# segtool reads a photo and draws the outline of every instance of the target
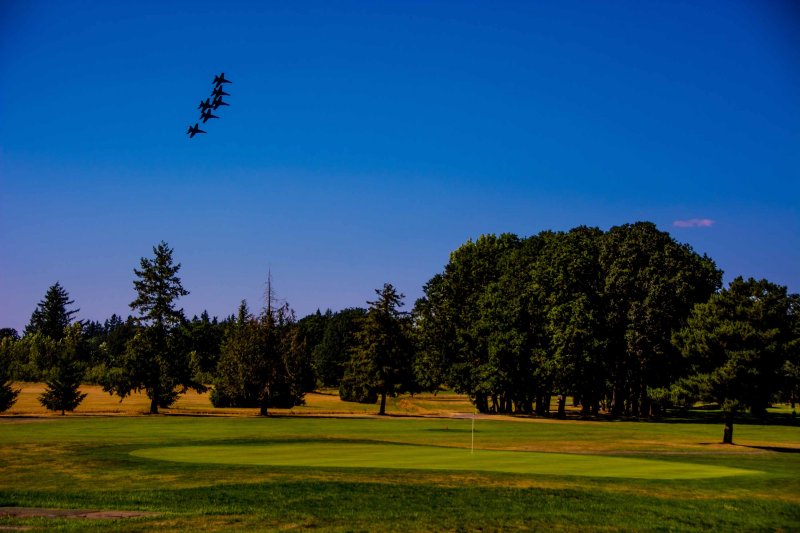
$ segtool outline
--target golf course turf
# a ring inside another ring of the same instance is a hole
[[[302,441],[243,445],[203,445],[140,449],[131,452],[133,456],[180,462],[320,468],[373,468],[502,472],[524,474],[652,479],[694,479],[753,474],[760,472],[728,467],[624,457],[574,454],[488,450],[473,451],[463,448],[369,442]]]
[[[78,510],[108,517],[141,511],[145,515],[116,519],[87,519],[70,512],[57,517],[0,515],[0,528],[30,527],[49,531],[268,531],[291,530],[346,531],[796,531],[800,530],[800,429],[779,410],[768,421],[736,424],[735,446],[721,445],[722,424],[704,419],[640,422],[537,418],[478,417],[473,436],[471,414],[458,411],[455,416],[415,417],[402,414],[450,408],[453,398],[402,398],[392,405],[394,417],[353,415],[354,410],[376,407],[339,405],[329,396],[310,397],[307,411],[342,409],[348,416],[253,416],[243,411],[231,416],[190,416],[193,404],[160,416],[99,416],[92,413],[92,403],[82,405],[83,416],[48,416],[19,414],[0,417],[0,507]],[[210,410],[199,398],[190,399],[199,409]]]

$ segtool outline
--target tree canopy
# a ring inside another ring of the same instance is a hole
[[[133,391],[144,390],[151,401],[150,413],[158,413],[159,407],[169,407],[188,387],[203,392],[206,386],[197,382],[190,361],[190,341],[181,326],[186,322],[182,309],[176,307],[176,299],[188,294],[177,275],[181,265],[173,263],[173,251],[164,241],[153,247],[154,258],[141,258],[140,269],[134,269],[136,298],[130,305],[131,309],[139,312],[135,320],[138,325],[132,339],[127,342],[126,349],[116,362],[116,366],[110,370],[104,384],[106,390],[123,398]]]
[[[29,323],[25,330],[25,334],[40,333],[57,341],[64,337],[65,329],[69,326],[79,309],[66,309],[75,303],[70,298],[68,292],[57,282],[48,289],[48,290],[33,312]]]
[[[340,395],[345,399],[369,401],[380,397],[379,415],[385,414],[386,400],[387,396],[394,396],[400,392],[414,391],[416,387],[413,371],[413,348],[410,329],[411,324],[408,314],[400,311],[404,296],[397,291],[393,285],[386,283],[382,289],[375,289],[378,299],[368,302],[369,308],[363,319],[361,328],[356,337],[356,341],[340,387]]]
[[[729,287],[712,296],[709,301],[695,305],[685,327],[675,334],[674,342],[689,362],[690,370],[684,384],[695,391],[700,398],[717,402],[727,415],[723,442],[732,443],[734,415],[741,409],[748,408],[755,414],[763,414],[782,383],[781,371],[799,342],[795,330],[794,297],[787,295],[787,288],[765,281],[738,277],[732,281]]]

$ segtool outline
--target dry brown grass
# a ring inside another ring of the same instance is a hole
[[[406,395],[387,400],[387,413],[396,415],[449,416],[455,413],[472,413],[472,406],[466,396],[452,393]],[[286,409],[270,409],[275,415],[359,416],[375,415],[379,407],[375,404],[363,404],[342,401],[334,388],[306,393],[304,405]],[[122,400],[103,391],[99,385],[82,385],[80,390],[88,395],[72,414],[88,416],[93,415],[118,415],[131,416],[147,414],[150,402],[144,393],[134,393]],[[257,415],[257,408],[216,408],[211,405],[208,392],[186,391],[171,408],[161,410],[166,414],[245,416]],[[21,390],[16,403],[3,415],[41,417],[60,416],[59,412],[48,411],[39,403],[38,398],[46,389],[43,383],[15,383],[15,387]]]

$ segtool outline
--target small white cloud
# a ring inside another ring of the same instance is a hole
[[[711,227],[715,222],[714,220],[706,218],[691,218],[693,219],[681,220],[677,220],[673,222],[673,227],[684,228],[707,227]]]

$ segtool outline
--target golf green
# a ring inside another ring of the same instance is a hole
[[[254,444],[226,445],[199,445],[145,448],[132,451],[132,455],[143,458],[178,462],[320,468],[374,468],[503,472],[525,474],[657,479],[698,479],[761,473],[756,471],[728,467],[672,461],[597,455],[491,450],[474,450],[461,448],[369,442],[325,441],[279,441]]]

